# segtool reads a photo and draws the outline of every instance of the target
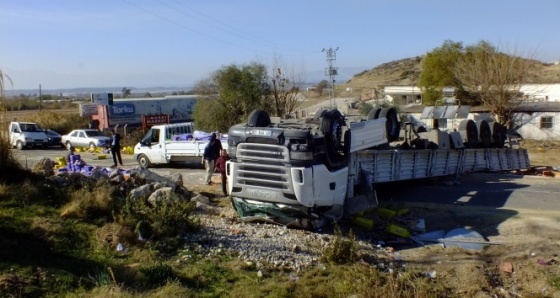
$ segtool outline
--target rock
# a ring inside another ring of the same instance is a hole
[[[36,164],[33,170],[33,172],[49,177],[54,175],[55,174],[54,169],[54,163],[51,159],[47,158],[43,158]]]
[[[163,187],[163,188],[156,190],[149,196],[148,200],[151,204],[155,205],[158,203],[163,201],[172,199],[173,189],[172,187]]]
[[[128,198],[132,201],[134,201],[138,199],[142,199],[144,200],[150,197],[151,193],[152,193],[151,189],[151,185],[147,184],[141,186],[131,190],[128,196]]]
[[[192,198],[191,197],[191,202],[199,202],[205,204],[210,204],[210,202],[209,198],[201,194],[198,194],[198,195]]]

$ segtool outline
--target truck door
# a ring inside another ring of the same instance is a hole
[[[165,156],[165,144],[162,132],[162,130],[158,128],[151,128],[142,140],[142,150],[148,157],[151,162],[155,164],[162,163],[166,163]]]

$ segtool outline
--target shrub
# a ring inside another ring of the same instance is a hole
[[[149,286],[160,286],[165,285],[168,281],[172,281],[175,277],[173,270],[169,265],[161,263],[158,264],[141,268],[139,270],[147,279]]]
[[[358,246],[354,235],[351,229],[347,237],[343,235],[338,224],[335,227],[335,236],[333,241],[324,249],[322,257],[323,261],[332,262],[338,264],[344,264],[356,261],[358,258]]]
[[[197,231],[200,225],[199,221],[194,218],[193,213],[195,209],[195,203],[189,202],[175,198],[168,199],[170,200],[159,202],[153,206],[141,200],[132,201],[128,200],[117,217],[118,222],[138,232],[143,232],[147,231],[153,233],[151,236],[155,238],[168,237],[174,237],[183,233]],[[145,239],[149,235],[142,235]]]

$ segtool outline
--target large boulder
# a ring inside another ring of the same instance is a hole
[[[33,169],[33,172],[40,174],[47,177],[53,176],[55,174],[54,169],[54,161],[48,158],[42,158],[35,166]]]
[[[148,198],[148,202],[152,204],[152,205],[156,205],[160,202],[169,200],[173,199],[174,194],[173,193],[173,189],[170,187],[164,187],[154,191]]]
[[[153,172],[148,169],[144,169],[140,167],[135,167],[130,170],[131,172],[131,176],[137,178],[135,179],[140,179],[145,180],[145,184],[160,183],[167,187],[171,187],[174,192],[179,183],[182,185],[182,175],[178,174],[169,176],[161,176]]]

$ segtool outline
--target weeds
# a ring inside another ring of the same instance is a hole
[[[358,260],[358,245],[351,229],[347,237],[343,235],[338,225],[335,225],[334,231],[335,235],[334,240],[325,248],[323,252],[322,259],[327,262],[332,262],[338,264],[347,264]]]
[[[149,286],[160,286],[165,285],[168,281],[172,281],[175,277],[175,273],[174,273],[172,268],[168,265],[163,263],[141,268],[139,270],[146,278]]]

